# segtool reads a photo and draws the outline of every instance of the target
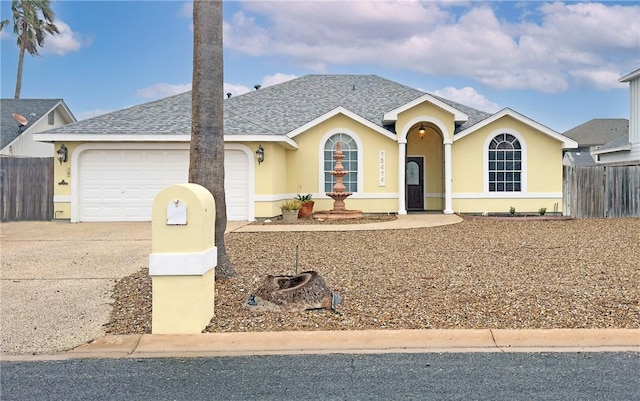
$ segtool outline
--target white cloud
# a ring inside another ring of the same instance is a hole
[[[275,73],[275,74],[264,76],[260,85],[261,88],[264,88],[284,82],[297,78],[297,76],[288,74],[280,73]],[[236,84],[224,83],[224,91],[226,96],[229,92],[233,96],[241,95],[249,92],[256,89],[254,87],[250,88],[246,86],[240,84]]]
[[[136,97],[147,99],[157,99],[185,92],[191,90],[193,84],[175,84],[160,83],[136,90]],[[261,85],[263,88],[287,81],[295,78],[298,76],[281,73],[276,73],[274,74],[265,76],[262,80]],[[237,96],[255,90],[254,88],[250,88],[241,84],[223,83],[223,90],[226,98],[229,92],[233,96]]]
[[[69,53],[77,51],[81,48],[91,45],[92,41],[92,38],[83,38],[80,34],[73,32],[67,24],[60,20],[56,20],[54,24],[58,27],[59,33],[55,35],[46,35],[44,46],[40,52],[44,54],[52,54],[60,56],[63,56]]]
[[[193,16],[193,3],[191,2],[187,2],[183,3],[181,8],[179,12],[179,16],[185,18],[192,18]]]
[[[468,87],[459,88],[449,87],[442,88],[444,89],[434,91],[433,94],[441,97],[485,112],[494,113],[502,109],[499,105],[490,101],[484,96],[477,92],[474,88]]]
[[[615,87],[618,76],[635,69],[640,61],[640,6],[635,3],[616,5],[604,3],[523,2],[515,4],[507,13],[496,14],[501,8],[490,2],[350,1],[334,2],[298,2],[257,1],[241,3],[242,9],[225,22],[225,46],[233,51],[253,56],[285,56],[297,65],[322,73],[334,65],[348,65],[372,63],[392,68],[408,68],[429,75],[463,76],[472,78],[491,87],[503,89],[531,89],[548,93],[562,92],[573,87]]]
[[[234,84],[224,83],[224,91],[225,95],[231,93],[232,96],[235,96],[250,92],[252,90],[246,86]]]
[[[262,81],[262,87],[266,87],[274,85],[291,80],[297,78],[297,76],[295,75],[286,74],[280,73],[276,73],[272,75],[265,76]]]
[[[191,90],[192,84],[175,84],[159,83],[137,90],[136,92],[136,96],[141,98],[152,99],[157,99],[181,93]]]

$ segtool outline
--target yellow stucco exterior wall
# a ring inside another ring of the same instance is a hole
[[[511,205],[521,212],[537,212],[542,206],[551,211],[556,203],[562,204],[562,145],[560,141],[510,116],[505,116],[453,142],[451,146],[452,208],[455,213],[505,212]],[[325,195],[322,174],[323,143],[333,134],[343,132],[356,138],[360,158],[359,191],[346,200],[347,209],[356,209],[371,213],[394,213],[398,211],[399,184],[399,142],[392,133],[386,135],[342,113],[338,113],[292,138],[298,148],[293,150],[289,144],[274,142],[241,142],[254,151],[260,145],[265,149],[265,161],[259,165],[255,163],[253,195],[255,218],[268,218],[280,215],[280,203],[297,195],[311,193],[315,202],[314,211],[332,209],[333,200]],[[443,210],[445,206],[445,142],[449,142],[455,126],[453,115],[448,111],[426,101],[399,114],[395,127],[398,134],[407,132],[406,156],[424,156],[424,204],[426,210]],[[526,192],[500,195],[486,192],[484,186],[486,172],[485,163],[487,139],[501,132],[515,133],[522,141],[526,150]],[[64,142],[69,151],[69,161],[61,165],[56,161],[54,165],[54,205],[57,219],[70,219],[72,187],[75,183],[72,166],[73,154],[81,143]],[[384,152],[384,186],[380,182],[380,153]],[[420,139],[417,132],[421,120],[427,130],[424,138]]]
[[[453,211],[462,213],[505,212],[512,206],[521,212],[536,212],[544,206],[551,212],[556,202],[560,211],[562,204],[562,146],[561,142],[510,116],[506,116],[454,142],[452,149],[452,171]],[[512,134],[520,140],[523,151],[523,184],[523,191],[519,193],[493,193],[485,192],[485,184],[487,171],[486,160],[488,140],[503,132]]]
[[[315,202],[314,210],[327,210],[333,208],[333,200],[325,195],[321,170],[324,144],[331,135],[341,132],[353,136],[358,144],[358,150],[362,158],[361,191],[346,199],[347,209],[365,210],[369,212],[395,212],[397,208],[398,164],[398,146],[396,141],[342,114],[338,114],[294,137],[299,149],[293,150],[286,149],[278,144],[262,145],[265,150],[265,162],[256,168],[256,197],[267,200],[256,202],[256,217],[272,217],[281,214],[279,206],[283,200],[289,199],[298,194],[312,194]],[[379,158],[381,150],[384,152],[385,183],[382,187],[379,182]]]
[[[71,219],[71,189],[74,184],[72,174],[72,161],[71,161],[73,153],[78,146],[82,144],[78,142],[64,142],[64,144],[68,150],[68,161],[61,164],[57,159],[54,159],[54,219]],[[53,148],[57,151],[62,143],[55,143]]]

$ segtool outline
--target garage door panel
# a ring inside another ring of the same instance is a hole
[[[167,149],[118,150],[114,149],[100,150],[85,150],[80,156],[79,181],[79,221],[147,221],[151,219],[153,201],[159,192],[168,186],[188,182],[189,150]],[[248,159],[245,152],[234,150],[225,150],[225,189],[227,197],[227,219],[232,220],[248,220],[248,202],[249,198]]]

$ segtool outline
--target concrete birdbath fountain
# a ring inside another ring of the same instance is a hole
[[[342,165],[342,161],[345,157],[341,149],[341,144],[339,141],[336,145],[336,149],[333,158],[335,161],[334,169],[330,174],[335,177],[336,182],[333,187],[333,192],[327,192],[326,195],[332,198],[334,201],[332,210],[324,211],[319,211],[313,214],[315,219],[348,219],[363,218],[362,210],[348,210],[346,209],[344,200],[353,194],[352,192],[345,192],[346,187],[343,182],[343,178],[348,172],[344,171],[344,166]]]

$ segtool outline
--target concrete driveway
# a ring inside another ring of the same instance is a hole
[[[115,281],[148,266],[148,256],[151,250],[151,222],[121,223],[88,223],[72,224],[65,222],[7,222],[0,226],[1,261],[0,266],[0,311],[2,318],[0,333],[0,350],[4,353],[47,353],[69,349],[104,335],[103,324],[107,322],[111,307],[111,295]]]

